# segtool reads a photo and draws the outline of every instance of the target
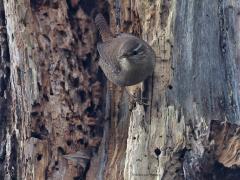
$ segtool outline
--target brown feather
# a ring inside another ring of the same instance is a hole
[[[95,18],[95,23],[99,31],[102,38],[103,42],[105,42],[113,38],[113,36],[112,32],[111,32],[109,27],[105,19],[102,14],[99,13]]]

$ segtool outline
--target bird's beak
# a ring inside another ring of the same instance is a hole
[[[124,54],[120,56],[119,59],[127,58],[127,56],[128,55]]]

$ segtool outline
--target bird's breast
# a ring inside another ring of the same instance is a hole
[[[149,62],[138,64],[132,64],[128,62],[128,63],[124,64],[126,65],[126,67],[124,66],[122,67],[121,74],[122,81],[125,82],[125,86],[128,86],[136,84],[144,80],[147,76],[151,75],[153,70],[153,66]]]

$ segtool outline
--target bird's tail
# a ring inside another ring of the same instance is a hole
[[[99,31],[103,41],[104,41],[104,42],[109,40],[113,38],[113,36],[112,32],[111,32],[109,27],[105,19],[101,13],[99,13],[95,18],[95,23]]]

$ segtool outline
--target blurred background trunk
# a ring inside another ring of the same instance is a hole
[[[32,0],[28,1],[0,0],[0,179],[65,179],[117,179],[135,180],[170,179],[240,179],[239,159],[240,141],[239,136],[240,96],[240,2],[236,0],[133,0],[90,0],[44,1]],[[152,46],[158,56],[154,74],[141,85],[143,97],[147,97],[149,106],[134,104],[130,106],[127,93],[107,81],[97,63],[98,59],[96,44],[99,39],[93,21],[94,15],[99,11],[107,18],[113,32],[129,32],[142,38]],[[62,156],[78,152],[78,161],[67,160]]]

